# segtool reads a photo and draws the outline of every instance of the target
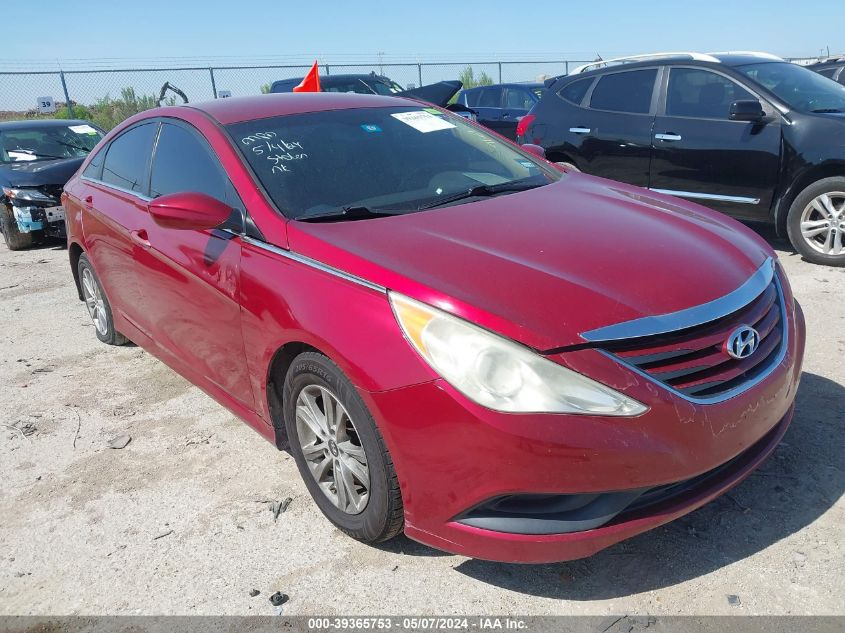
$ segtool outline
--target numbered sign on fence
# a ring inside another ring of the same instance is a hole
[[[56,106],[53,98],[49,96],[43,97],[37,97],[37,109],[40,114],[50,114],[56,112]]]
[[[218,94],[218,98],[228,98],[232,96],[232,92],[229,90],[219,90],[217,94]]]

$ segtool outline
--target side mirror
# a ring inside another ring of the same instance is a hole
[[[519,146],[526,151],[539,157],[545,159],[546,155],[544,148],[538,145],[534,144],[524,144]]]
[[[232,212],[232,208],[217,199],[201,193],[191,192],[184,192],[164,195],[154,199],[149,204],[148,209],[151,216],[158,225],[168,228],[201,230],[215,228],[229,218]]]
[[[729,116],[730,120],[738,121],[759,122],[763,120],[766,116],[761,104],[758,100],[738,100],[731,104]]]

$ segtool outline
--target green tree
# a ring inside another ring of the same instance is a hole
[[[480,86],[486,86],[494,84],[493,80],[486,72],[482,71],[478,77],[475,77],[474,70],[471,66],[467,66],[459,75],[458,79],[462,82],[464,89],[472,88]]]

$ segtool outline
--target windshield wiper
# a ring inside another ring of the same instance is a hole
[[[399,213],[388,210],[375,209],[364,206],[345,206],[340,208],[318,213],[296,217],[295,219],[301,221],[314,222],[340,220],[350,220],[365,219],[389,216],[399,215]]]
[[[435,201],[419,207],[418,210],[425,210],[445,205],[457,201],[474,197],[484,197],[493,196],[501,193],[522,191],[542,186],[546,182],[538,182],[533,177],[530,182],[523,180],[508,182],[495,185],[479,185],[463,191],[440,198]]]
[[[822,108],[820,109],[815,109],[810,112],[815,113],[840,113],[845,112],[845,110],[844,110],[837,108]]]

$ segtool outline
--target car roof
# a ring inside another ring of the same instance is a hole
[[[27,119],[29,120],[6,121],[0,122],[0,130],[25,129],[36,127],[66,127],[70,125],[90,125],[90,122],[78,119]]]
[[[591,77],[610,72],[620,72],[624,70],[633,70],[639,68],[667,65],[701,66],[714,69],[735,67],[747,64],[780,63],[788,63],[781,59],[757,56],[752,54],[732,53],[707,54],[711,61],[700,59],[693,59],[689,55],[679,54],[675,56],[657,57],[597,68],[560,76],[556,79],[573,79],[579,77]]]
[[[420,106],[419,102],[407,98],[351,93],[302,92],[304,93],[274,93],[242,97],[235,97],[168,107],[149,111],[153,116],[164,115],[182,108],[191,108],[199,110],[209,115],[223,125],[256,119],[311,112],[363,108]]]

